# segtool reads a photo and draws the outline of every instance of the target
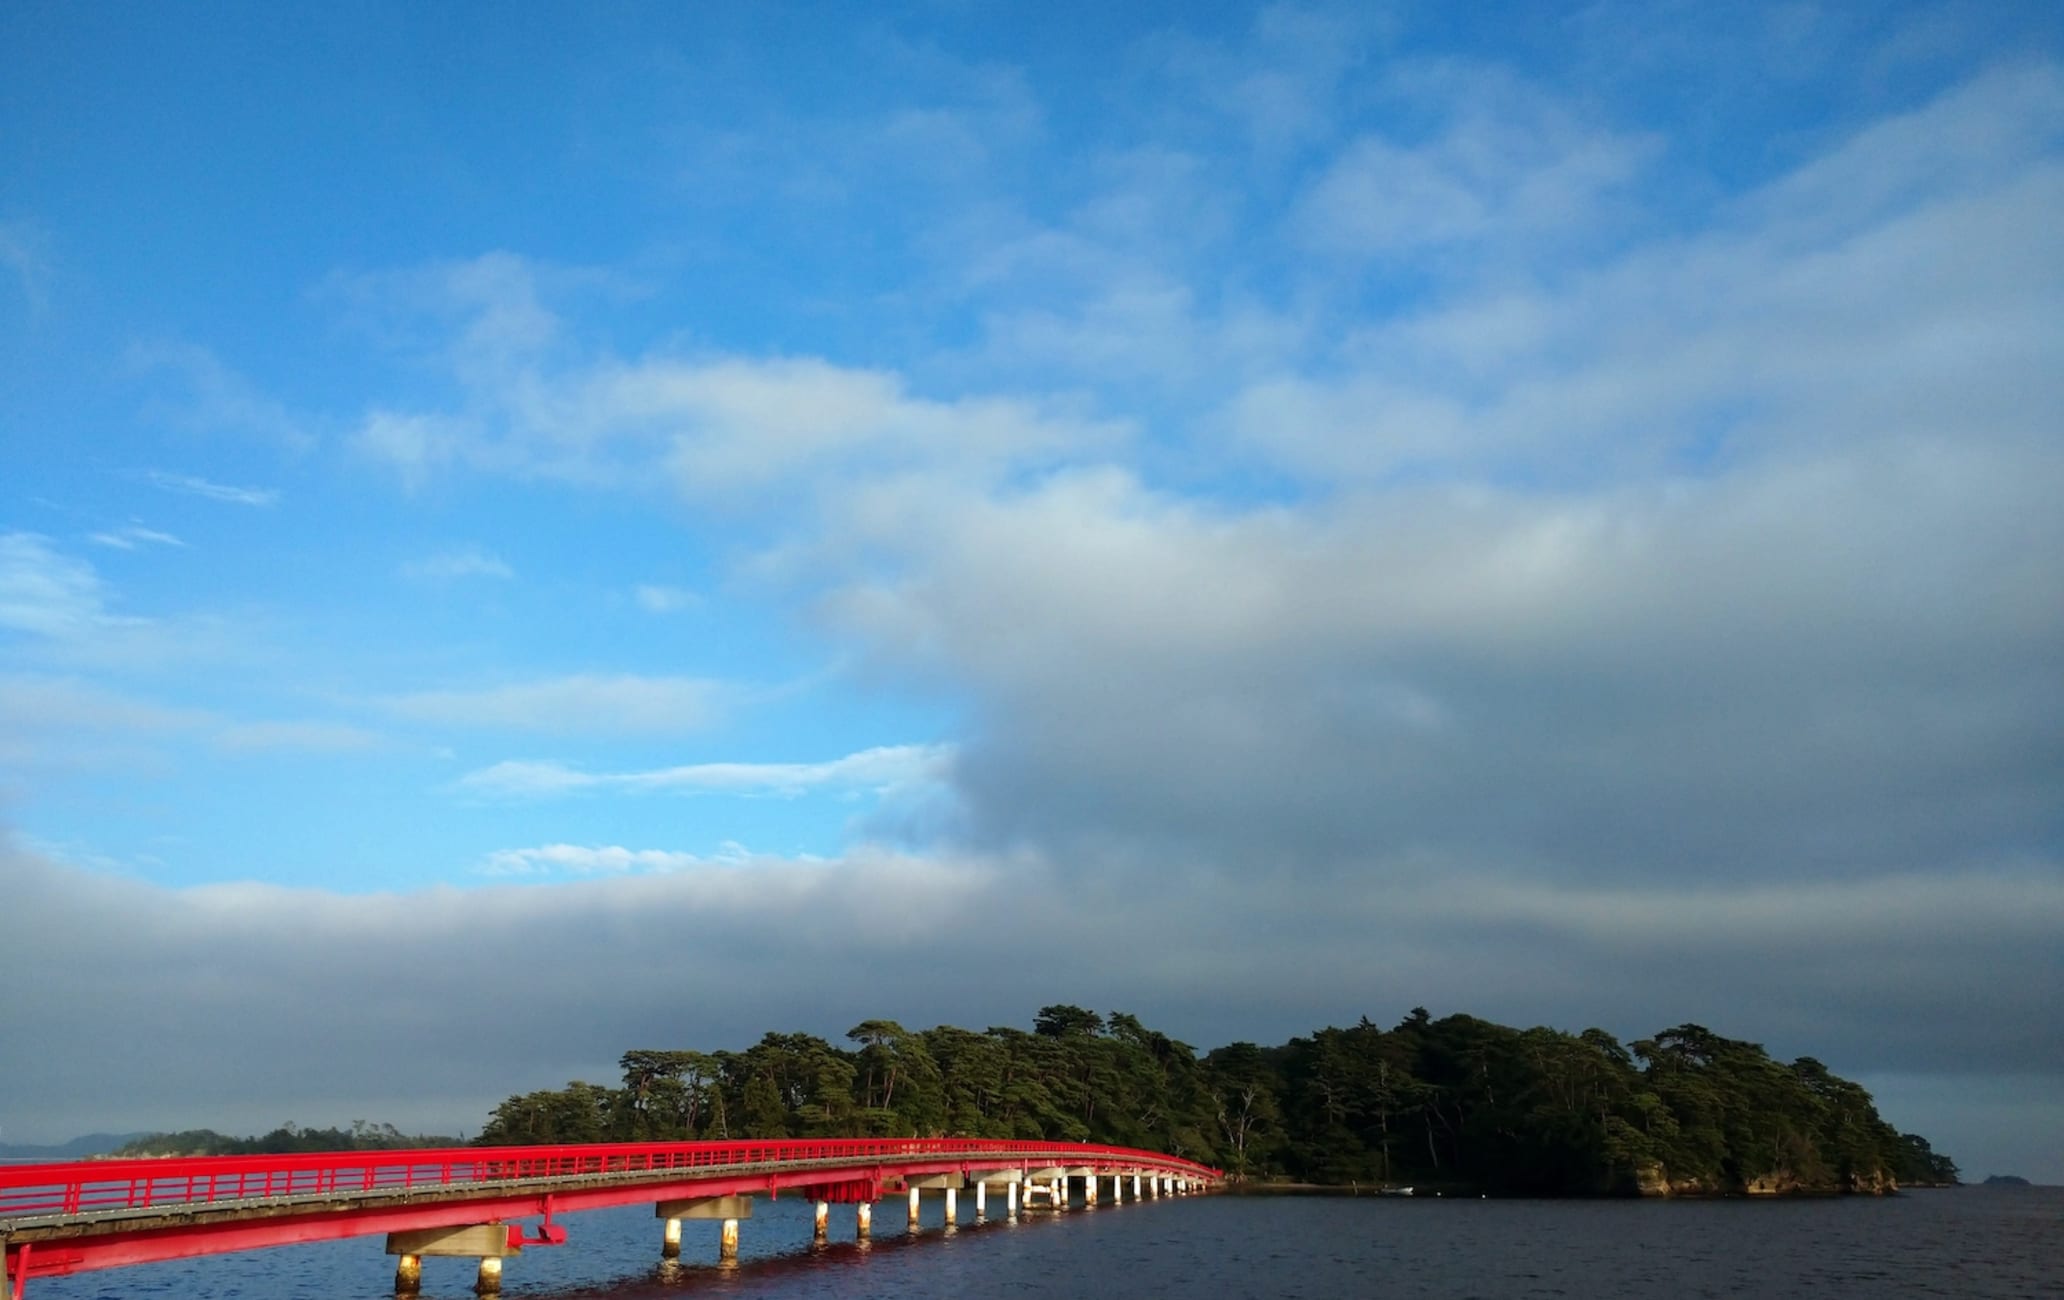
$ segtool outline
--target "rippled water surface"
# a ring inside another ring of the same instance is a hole
[[[926,1200],[923,1229],[911,1236],[900,1202],[878,1204],[872,1243],[854,1243],[852,1207],[832,1207],[832,1244],[812,1250],[808,1203],[760,1201],[742,1228],[739,1264],[718,1266],[715,1223],[685,1223],[683,1264],[659,1263],[660,1226],[647,1206],[567,1216],[568,1245],[530,1250],[507,1262],[504,1295],[555,1300],[615,1300],[707,1294],[785,1300],[812,1296],[865,1300],[931,1295],[1084,1297],[1172,1295],[1273,1298],[1364,1296],[1517,1297],[2064,1297],[2064,1189],[1992,1190],[1916,1191],[1896,1198],[1758,1202],[1589,1202],[1213,1196],[1098,1207],[975,1225],[965,1196],[960,1228],[945,1230],[937,1201]],[[393,1264],[374,1237],[34,1282],[31,1300],[188,1296],[195,1300],[379,1300],[391,1294]],[[431,1300],[471,1297],[472,1261],[427,1259],[422,1295]]]

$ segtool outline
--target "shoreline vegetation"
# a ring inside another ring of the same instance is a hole
[[[261,1136],[238,1138],[207,1129],[139,1135],[106,1153],[109,1158],[137,1158],[261,1154],[279,1154],[465,1146],[464,1140],[452,1136],[404,1134],[390,1124],[353,1120],[348,1128],[303,1128],[290,1121]]]
[[[1240,1041],[1202,1054],[1127,1015],[1058,1004],[1040,1009],[1032,1028],[908,1030],[893,1020],[863,1020],[840,1045],[810,1034],[771,1032],[745,1051],[637,1048],[622,1054],[620,1086],[583,1082],[511,1096],[494,1109],[476,1145],[818,1136],[964,1136],[1108,1143],[1166,1151],[1227,1170],[1233,1190],[1263,1194],[1352,1195],[1709,1197],[1889,1194],[1903,1187],[1958,1185],[1955,1161],[1881,1120],[1867,1091],[1810,1057],[1780,1063],[1758,1046],[1687,1023],[1626,1045],[1602,1030],[1513,1029],[1461,1013],[1436,1019],[1419,1007],[1389,1030],[1363,1020],[1268,1047]],[[282,1128],[261,1139],[224,1139],[207,1131],[142,1139],[117,1154],[201,1154],[457,1144],[358,1122],[349,1131]]]

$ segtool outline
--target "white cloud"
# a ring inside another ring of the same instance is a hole
[[[583,421],[619,435],[643,430],[660,435],[668,467],[684,491],[694,496],[755,491],[797,481],[830,485],[844,477],[942,470],[983,480],[1026,459],[1050,458],[1123,438],[1120,425],[1083,420],[1040,403],[1005,397],[942,402],[912,396],[897,375],[839,367],[816,359],[683,361],[650,357],[642,362],[603,369],[588,376],[569,406]]]
[[[2062,269],[2041,218],[2064,201],[2064,166],[2031,157],[2037,103],[2064,98],[2054,75],[1984,80],[1846,143],[1744,200],[1709,230],[1644,245],[1533,284],[1444,297],[1350,334],[1331,373],[1296,369],[1250,385],[1227,407],[1226,422],[1245,446],[1312,483],[1543,481],[1552,489],[1712,472],[1764,457],[1782,458],[1915,436],[1962,438],[1961,425],[1987,441],[2043,436],[2043,412],[2064,400],[2064,387],[2041,363],[2064,345],[2064,323],[2048,308]],[[1951,169],[1933,164],[1964,135],[1978,142]],[[1865,185],[1854,172],[1898,174],[1898,184]]]
[[[252,382],[225,364],[207,348],[185,343],[161,342],[131,347],[129,363],[140,371],[175,375],[182,395],[161,400],[160,411],[180,426],[208,433],[230,432],[260,438],[300,452],[312,449],[317,439],[284,404],[260,391]]]
[[[32,312],[40,313],[48,308],[50,283],[54,272],[54,260],[50,252],[50,238],[38,224],[24,220],[0,221],[0,266],[12,272]]]
[[[91,564],[58,552],[44,536],[24,532],[0,533],[0,627],[57,640],[79,640],[100,629],[140,621],[118,618],[106,609],[105,586]]]
[[[197,476],[150,469],[144,476],[153,485],[165,490],[221,502],[262,508],[276,505],[281,497],[277,490],[224,485]]]
[[[695,592],[681,587],[658,584],[642,584],[635,587],[634,596],[639,606],[647,612],[655,614],[669,614],[696,607],[701,603],[701,597]]]
[[[422,487],[434,474],[466,458],[473,445],[474,433],[466,422],[445,417],[374,410],[368,414],[351,442],[359,453],[392,466],[410,491]]]
[[[820,788],[885,791],[944,780],[953,760],[954,747],[942,745],[904,745],[873,748],[822,763],[706,763],[627,773],[590,773],[549,762],[506,761],[462,776],[458,788],[477,794],[511,798],[542,797],[587,790],[617,790],[632,793],[666,793],[796,797]]]
[[[122,550],[134,550],[140,545],[155,545],[184,548],[186,543],[173,534],[137,525],[129,525],[117,529],[90,533],[88,540],[105,547]]]
[[[481,874],[492,876],[517,876],[564,875],[584,876],[639,873],[669,873],[696,870],[709,867],[734,867],[750,863],[756,857],[736,842],[727,842],[714,857],[670,850],[633,850],[618,846],[582,846],[562,843],[522,849],[499,850],[490,854],[480,868]]]
[[[401,570],[403,576],[416,580],[449,581],[478,577],[506,580],[514,578],[514,570],[503,560],[478,545],[470,545],[445,550],[404,564]]]
[[[1731,205],[1730,221],[1766,235],[1779,234],[1789,252],[1854,238],[1871,224],[1886,222],[1914,209],[1940,204],[1945,196],[1994,190],[2002,179],[2053,159],[2059,118],[2064,118],[2064,71],[2049,63],[2028,63],[1992,69],[1911,110],[1874,121],[1824,153]]]
[[[450,411],[371,409],[354,440],[361,452],[394,465],[412,488],[454,466],[587,485],[640,488],[665,480],[700,498],[731,506],[774,489],[819,486],[834,490],[848,478],[921,472],[984,481],[1028,462],[1050,462],[1088,447],[1116,445],[1131,434],[1124,423],[1086,417],[1066,402],[1001,395],[935,399],[911,393],[903,375],[804,357],[685,356],[659,349],[631,358],[574,355],[563,342],[564,328],[543,303],[542,283],[564,279],[564,273],[501,253],[475,263],[421,272],[431,288],[386,293],[457,319],[455,333],[425,347],[450,373],[457,400]]]
[[[516,798],[551,796],[588,788],[606,783],[604,778],[588,775],[557,763],[541,761],[507,760],[465,775],[458,782],[459,788],[493,796]]]
[[[729,690],[723,683],[701,678],[584,674],[476,690],[424,692],[388,698],[384,705],[396,715],[417,721],[456,726],[514,728],[568,734],[673,734],[706,729],[720,716]]]
[[[1601,204],[1636,177],[1655,142],[1578,121],[1557,101],[1502,72],[1455,66],[1426,66],[1397,73],[1390,94],[1453,107],[1439,135],[1421,142],[1367,134],[1345,149],[1305,197],[1295,223],[1313,247],[1383,258],[1526,238],[1538,244],[1581,234],[1600,214]]]

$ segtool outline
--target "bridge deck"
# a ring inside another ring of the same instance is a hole
[[[1209,1184],[1219,1172],[1180,1158],[1122,1147],[980,1139],[837,1139],[369,1151],[288,1155],[105,1160],[0,1168],[0,1240],[11,1280],[317,1240],[491,1222],[685,1197],[792,1192],[842,1201],[878,1199],[913,1177],[1061,1167],[1109,1174],[1171,1175]]]

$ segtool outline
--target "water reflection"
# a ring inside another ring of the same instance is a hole
[[[749,1286],[753,1292],[773,1295],[792,1294],[787,1284],[810,1277],[860,1267],[912,1250],[922,1250],[931,1239],[944,1240],[965,1230],[956,1225],[891,1237],[810,1243],[805,1248],[788,1253],[729,1260],[661,1260],[647,1274],[622,1277],[613,1281],[540,1290],[524,1287],[520,1295],[551,1300],[622,1300],[708,1287],[732,1291]]]
[[[680,1261],[659,1261],[650,1206],[569,1216],[570,1245],[511,1259],[505,1283],[510,1300],[656,1300],[708,1294],[764,1300],[881,1300],[927,1294],[1101,1295],[1120,1277],[1133,1293],[1206,1295],[1223,1300],[1375,1294],[1471,1295],[1490,1300],[1528,1300],[1555,1295],[1641,1300],[1658,1295],[1812,1295],[1818,1300],[2055,1296],[2064,1270],[2064,1192],[2038,1189],[2016,1196],[1967,1189],[1865,1201],[1656,1203],[1220,1197],[1109,1206],[1102,1215],[1063,1218],[1051,1211],[863,1242],[851,1240],[852,1217],[834,1226],[834,1240],[813,1245],[809,1205],[765,1202],[743,1226],[740,1260],[721,1264],[715,1234],[692,1233]],[[394,1269],[375,1239],[358,1239],[37,1281],[38,1300],[367,1300],[388,1295]],[[470,1297],[472,1261],[429,1259],[422,1300]]]

